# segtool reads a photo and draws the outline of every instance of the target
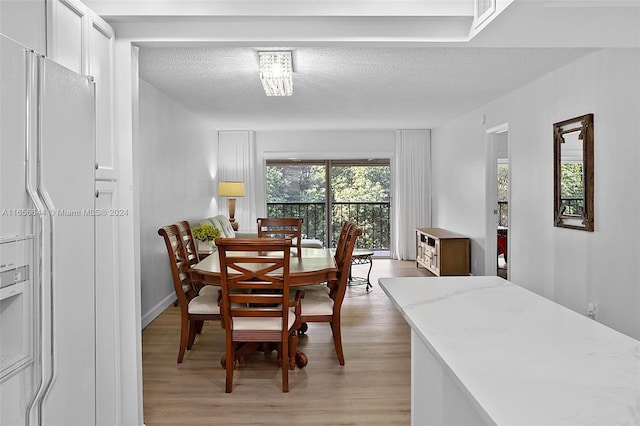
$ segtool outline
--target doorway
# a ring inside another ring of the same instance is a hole
[[[510,164],[508,123],[487,130],[487,202],[488,212],[487,216],[485,270],[485,275],[498,275],[508,280],[510,273],[510,179]]]

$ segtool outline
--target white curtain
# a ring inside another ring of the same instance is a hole
[[[219,131],[219,146],[218,181],[243,181],[245,188],[245,196],[236,199],[236,208],[235,217],[239,225],[239,232],[256,232],[256,214],[255,195],[256,187],[255,182],[256,158],[255,131]],[[219,214],[228,215],[228,201],[226,197],[218,197]]]
[[[392,200],[392,229],[395,236],[391,254],[392,258],[403,260],[415,260],[416,253],[415,240],[415,228],[431,227],[431,185],[430,130],[398,130],[396,134],[396,148],[393,186],[396,200]]]

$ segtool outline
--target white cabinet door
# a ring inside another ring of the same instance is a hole
[[[112,119],[113,115],[113,56],[114,34],[110,26],[98,16],[90,11],[89,16],[88,36],[89,74],[94,77],[96,85],[96,178],[100,180],[116,180],[115,167],[115,151],[113,139]]]
[[[115,167],[115,152],[113,136],[113,63],[114,33],[110,25],[78,0],[51,0],[47,5],[48,31],[48,56],[56,62],[78,73],[93,76],[96,84],[96,180],[113,180],[117,179]]]
[[[47,3],[47,18],[48,24],[47,47],[47,57],[79,74],[87,74],[87,66],[85,50],[85,28],[88,10],[85,5],[76,0],[53,0]]]
[[[117,270],[116,244],[117,222],[128,212],[118,211],[116,207],[116,182],[96,181],[95,215],[95,239],[96,279],[96,425],[113,425],[120,424],[120,409],[118,396],[120,392],[119,329]]]
[[[45,0],[33,0],[29,1],[21,0],[0,0],[0,33],[29,48],[40,54],[46,54],[46,7]]]

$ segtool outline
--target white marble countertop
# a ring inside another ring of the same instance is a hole
[[[500,425],[565,425],[640,425],[640,342],[503,279],[496,277],[430,277],[426,278],[380,278],[379,284],[403,315],[405,319],[435,357],[484,413],[478,413]]]

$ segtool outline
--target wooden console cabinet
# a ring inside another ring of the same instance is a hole
[[[423,266],[437,276],[456,275],[470,275],[470,240],[468,237],[438,228],[416,228],[416,267]]]

